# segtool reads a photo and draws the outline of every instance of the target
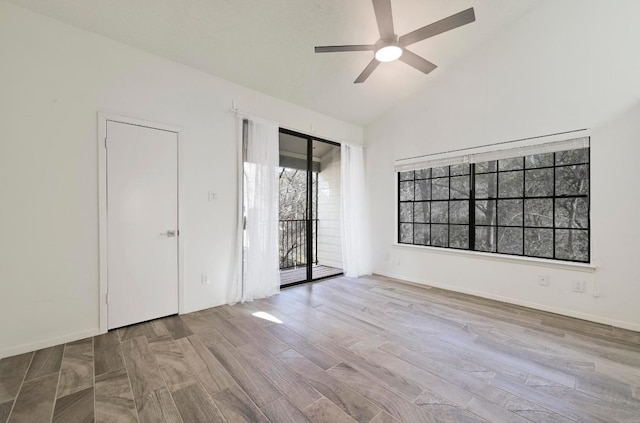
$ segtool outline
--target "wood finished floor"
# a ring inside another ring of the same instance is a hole
[[[338,278],[287,289],[276,297],[243,305],[225,306],[136,325],[91,338],[0,360],[0,422],[257,422],[291,423],[506,422],[640,422],[640,333],[632,332],[446,291],[402,284],[380,277],[361,279]]]

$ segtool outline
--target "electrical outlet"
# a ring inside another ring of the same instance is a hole
[[[202,285],[209,285],[210,283],[210,281],[207,274],[203,274],[202,273],[201,278]]]
[[[550,284],[550,279],[549,275],[539,275],[538,278],[538,284],[542,286],[549,286]]]
[[[387,252],[384,257],[385,262],[386,261],[389,261],[390,259],[390,253]]]
[[[586,284],[584,280],[577,280],[573,281],[573,292],[579,293],[583,293],[585,292]]]
[[[217,197],[217,193],[212,191],[209,191],[208,194],[208,201],[210,202],[215,201]]]

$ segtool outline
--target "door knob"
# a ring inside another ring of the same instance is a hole
[[[159,235],[170,237],[175,237],[176,235],[176,231],[174,230],[168,230],[166,231],[168,232],[162,233]]]

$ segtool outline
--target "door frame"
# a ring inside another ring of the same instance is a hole
[[[306,156],[307,170],[307,205],[308,217],[306,223],[306,228],[307,234],[313,234],[313,193],[309,194],[312,190],[313,182],[313,178],[311,169],[313,169],[313,142],[316,141],[328,144],[340,148],[341,143],[321,138],[317,136],[303,133],[280,126],[279,133],[288,134],[303,139],[307,142]],[[309,257],[313,258],[313,244],[308,236],[305,248],[307,257],[306,274],[306,280],[295,282],[280,286],[286,288],[298,285],[322,280],[338,276],[339,275],[333,275],[313,279],[313,265]],[[316,253],[317,251],[317,232],[316,234]]]
[[[182,144],[181,127],[128,117],[112,113],[98,112],[98,135],[97,139],[98,157],[98,192],[99,242],[99,333],[105,333],[109,330],[107,317],[108,309],[107,303],[108,283],[108,259],[107,238],[108,230],[107,195],[107,156],[106,145],[107,125],[108,121],[133,125],[175,133],[177,137],[177,178],[178,228],[178,249],[177,253],[178,265],[178,310],[180,314],[184,313],[184,251],[185,235],[182,229],[184,225],[184,193],[182,167]]]

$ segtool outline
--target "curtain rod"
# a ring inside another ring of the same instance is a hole
[[[500,142],[478,146],[457,149],[441,152],[422,155],[407,158],[397,159],[396,158],[396,162],[410,160],[435,156],[452,153],[478,149],[482,148],[508,144],[530,140],[562,135],[586,131],[590,128],[584,128],[582,129],[578,129],[544,135],[525,138],[507,141]]]
[[[252,114],[243,111],[236,106],[235,101],[232,100],[232,106],[230,110],[231,112],[243,117],[256,120],[275,124],[282,128],[297,132],[309,135],[317,135],[317,132],[314,128],[314,126],[311,122],[310,127],[310,133],[305,130],[298,128],[281,124],[281,123]]]
[[[319,139],[337,143],[340,144],[344,144],[362,146],[364,149],[364,144],[360,144],[352,142],[345,141],[319,134],[315,129],[313,123],[310,123],[310,130],[306,130],[287,125],[268,119],[263,118],[243,111],[236,106],[235,101],[232,100],[232,106],[229,111],[236,114],[236,115],[251,119],[275,124],[284,129],[296,132]]]

